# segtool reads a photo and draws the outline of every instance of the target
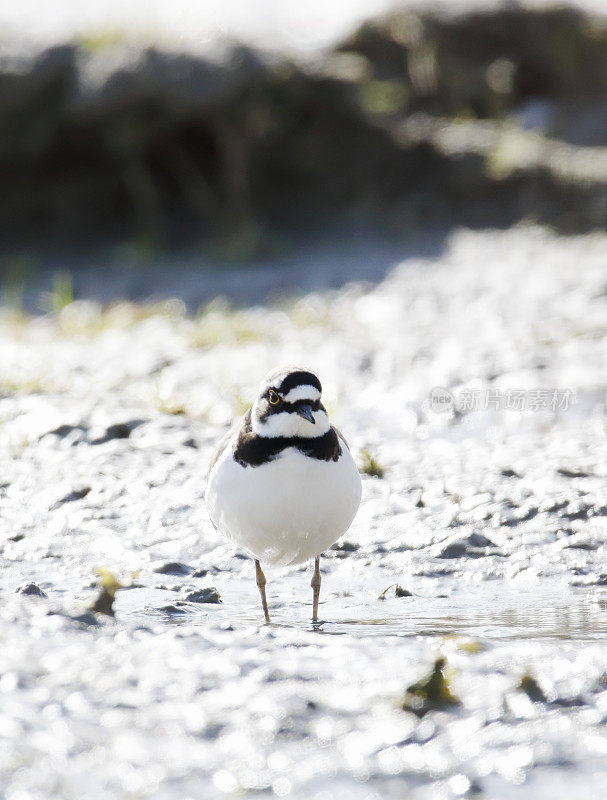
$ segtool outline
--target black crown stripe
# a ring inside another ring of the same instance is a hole
[[[302,370],[288,373],[277,388],[280,393],[285,394],[295,387],[302,385],[309,385],[314,387],[320,392],[322,392],[322,386],[317,376],[310,372]]]

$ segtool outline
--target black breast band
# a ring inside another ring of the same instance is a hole
[[[266,437],[257,435],[251,428],[250,409],[245,416],[233,451],[234,459],[243,467],[251,466],[255,467],[271,461],[277,457],[284,449],[292,447],[299,449],[304,455],[323,461],[337,461],[342,453],[340,439],[333,426],[323,435],[315,437]]]

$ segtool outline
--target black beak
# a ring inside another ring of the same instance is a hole
[[[296,413],[311,423],[315,425],[315,420],[313,414],[312,406],[308,404],[303,404],[297,408]]]

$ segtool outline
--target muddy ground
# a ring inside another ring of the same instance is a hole
[[[538,228],[521,227],[505,232],[455,231],[430,255],[396,258],[370,281],[323,288],[263,302],[266,271],[239,273],[236,292],[258,294],[258,304],[234,309],[217,301],[198,315],[184,310],[194,284],[204,296],[202,274],[170,287],[176,299],[156,305],[75,300],[60,282],[46,299],[56,311],[41,317],[4,309],[1,322],[0,556],[0,794],[7,800],[221,797],[372,798],[539,798],[604,797],[607,790],[607,573],[606,406],[607,235],[562,238]],[[361,467],[384,476],[364,475],[363,503],[350,532],[322,560],[321,624],[311,625],[310,568],[267,569],[272,624],[263,625],[251,562],[213,531],[203,504],[205,469],[214,444],[234,415],[245,408],[267,368],[289,360],[317,369],[333,419],[342,428]],[[406,689],[428,674],[439,656],[452,694],[414,712]],[[109,570],[125,585],[115,596],[114,617],[90,610],[99,594],[97,569]],[[224,289],[228,294],[236,276],[224,275]]]

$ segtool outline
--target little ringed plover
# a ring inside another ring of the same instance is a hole
[[[311,585],[313,589],[313,622],[317,621],[321,579],[319,567],[320,555],[347,531],[355,516],[361,498],[361,478],[345,439],[330,422],[321,400],[322,387],[318,377],[310,370],[290,366],[274,369],[263,380],[254,404],[219,443],[210,463],[205,500],[213,525],[255,560],[256,576],[266,622],[270,621],[265,590],[266,580],[259,561],[280,565],[296,564],[314,558],[315,566]]]

